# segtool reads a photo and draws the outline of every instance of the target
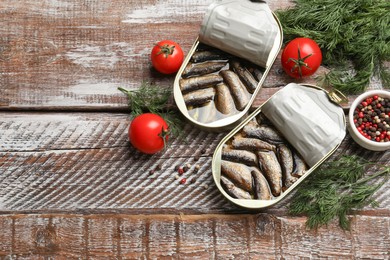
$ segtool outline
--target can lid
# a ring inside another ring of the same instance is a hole
[[[277,128],[286,138],[289,142],[301,155],[305,160],[309,166],[313,166],[317,163],[339,145],[344,138],[346,133],[346,125],[344,112],[341,107],[330,100],[327,92],[317,87],[304,86],[294,83],[290,83],[271,97],[262,107],[262,111]]]
[[[281,36],[278,24],[268,5],[262,1],[238,0],[221,0],[215,2],[209,6],[201,26],[199,37],[199,41],[211,46],[216,47],[228,53],[245,59],[263,67],[270,65],[269,59],[276,42],[278,42]]]

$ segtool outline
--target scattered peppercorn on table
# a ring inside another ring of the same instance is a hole
[[[151,68],[150,51],[158,40],[170,39],[180,43],[186,55],[197,37],[202,19],[212,0],[184,1],[123,1],[62,1],[2,0],[0,7],[0,259],[11,259],[154,259],[165,258],[228,259],[325,258],[348,259],[357,258],[388,259],[390,255],[390,181],[386,181],[373,197],[379,205],[352,212],[350,231],[341,230],[336,220],[316,230],[305,228],[306,216],[290,216],[287,210],[292,194],[276,205],[260,211],[250,211],[237,207],[224,198],[214,184],[211,169],[213,152],[227,132],[206,132],[187,123],[180,137],[170,137],[171,144],[165,151],[152,155],[146,155],[134,149],[129,143],[127,132],[130,121],[127,97],[117,88],[136,89],[145,81],[169,88],[173,86],[174,75],[162,75]],[[279,54],[252,106],[258,107],[289,82],[316,84],[315,77],[329,70],[323,66],[311,77],[295,81],[287,76],[281,67]],[[374,163],[390,165],[390,151],[374,152],[361,147],[348,135],[330,159],[336,159],[345,154],[356,154]],[[272,1],[267,2],[273,10],[294,6],[292,1]],[[380,81],[373,80],[368,89],[385,89]],[[351,95],[344,107],[346,114],[351,103],[357,95]]]

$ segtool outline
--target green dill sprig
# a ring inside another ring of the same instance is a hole
[[[118,90],[119,90],[128,96],[128,104],[131,111],[131,115],[135,117],[143,113],[147,113],[147,112],[156,114],[162,117],[167,123],[169,127],[169,131],[172,136],[178,137],[182,132],[184,125],[183,121],[180,115],[176,110],[169,106],[169,102],[171,98],[173,93],[171,88],[166,88],[162,87],[146,82],[142,82],[141,86],[137,89],[133,90],[128,90],[118,86]]]
[[[129,107],[133,116],[136,116],[146,112],[155,113],[159,113],[167,109],[167,104],[172,94],[171,88],[163,88],[147,82],[143,82],[139,88],[134,90],[127,90],[121,87],[117,88],[128,96],[128,101]]]
[[[349,229],[350,223],[347,216],[354,209],[360,209],[368,205],[377,206],[377,202],[371,196],[385,183],[389,176],[390,172],[390,166],[380,166],[376,165],[378,168],[377,172],[366,175],[367,167],[375,165],[355,155],[345,155],[337,160],[326,162],[314,171],[299,187],[289,206],[289,213],[295,215],[305,214],[308,218],[306,223],[309,228],[317,228],[328,223],[335,218],[339,218],[339,225],[344,229]],[[374,181],[383,176],[386,177],[377,184],[371,184]]]
[[[372,76],[377,75],[385,85],[390,83],[390,76],[389,69],[385,62],[390,60],[390,2],[385,0],[295,0],[295,6],[291,8],[275,11],[282,25],[285,41],[289,41],[296,37],[308,37],[314,39],[319,45],[323,53],[323,64],[333,68],[327,77],[328,83],[341,91],[349,94],[362,92],[367,87]],[[355,71],[351,76],[350,71]]]

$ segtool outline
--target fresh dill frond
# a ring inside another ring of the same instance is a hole
[[[355,155],[345,155],[337,160],[326,162],[314,171],[299,187],[289,206],[289,210],[290,214],[297,215],[303,214],[308,216],[306,225],[310,228],[316,228],[327,224],[335,218],[339,218],[339,225],[344,229],[349,229],[350,222],[347,215],[354,209],[360,209],[368,205],[376,206],[377,204],[372,196],[385,182],[388,178],[390,174],[390,166],[386,165],[382,166],[378,166],[377,172],[366,175],[367,167],[373,166],[373,163],[367,161]],[[379,184],[372,184],[373,180],[386,176]]]
[[[141,86],[137,89],[133,90],[129,90],[119,87],[118,90],[119,90],[128,96],[128,104],[133,118],[144,113],[153,113],[158,115],[162,117],[167,123],[169,127],[170,134],[177,137],[181,134],[184,127],[184,122],[181,117],[177,110],[172,109],[169,105],[173,92],[171,88],[162,87],[148,82],[142,82]]]
[[[320,76],[318,76],[318,81],[322,87],[333,87],[343,92],[348,93],[362,93],[366,88],[369,85],[370,79],[374,73],[374,63],[370,62],[364,69],[358,71],[354,74],[347,70],[341,68],[332,70],[328,73]]]
[[[161,113],[162,111],[167,109],[167,105],[170,98],[172,94],[172,89],[168,88],[161,87],[147,82],[142,82],[141,86],[137,89],[133,90],[127,90],[121,87],[117,88],[128,96],[128,101],[129,107],[133,116],[136,116],[146,112],[155,113]]]
[[[289,41],[296,37],[310,37],[318,43],[323,53],[323,64],[333,68],[328,76],[328,84],[347,94],[358,93],[366,89],[372,76],[376,75],[386,84],[390,83],[389,68],[385,61],[390,61],[390,2],[385,0],[297,0],[294,7],[283,10],[277,10],[276,13],[283,27],[285,41]],[[349,75],[349,71],[354,71],[353,75]]]

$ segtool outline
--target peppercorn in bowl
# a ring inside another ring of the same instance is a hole
[[[351,105],[348,117],[349,121],[348,128],[350,134],[356,143],[365,148],[374,151],[384,151],[390,149],[390,92],[385,90],[372,90],[362,94],[355,99]]]

